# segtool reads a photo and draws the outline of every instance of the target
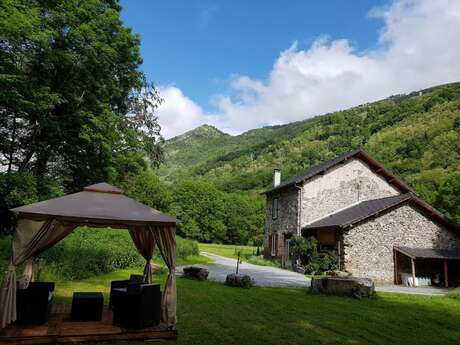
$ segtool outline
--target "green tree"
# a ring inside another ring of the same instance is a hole
[[[457,171],[452,173],[446,178],[444,182],[440,187],[435,200],[435,205],[439,210],[443,212],[455,222],[460,223],[460,172]]]
[[[146,81],[139,67],[142,62],[139,49],[140,37],[124,26],[120,18],[121,7],[117,0],[60,0],[56,1],[36,0],[0,1],[0,86],[4,91],[0,96],[0,157],[0,163],[9,171],[30,171],[36,176],[39,195],[45,193],[47,179],[61,176],[67,190],[76,190],[87,184],[98,181],[120,179],[129,172],[134,173],[145,168],[144,157],[148,157],[152,165],[156,166],[162,157],[160,129],[154,112],[160,101],[159,95]]]
[[[229,193],[226,194],[224,199],[225,205],[225,215],[224,222],[227,230],[226,233],[226,242],[237,244],[247,244],[249,240],[254,241],[255,237],[256,237],[264,232],[264,219],[263,214],[264,206],[264,202],[262,198],[255,199],[242,194]]]
[[[204,242],[221,242],[225,240],[226,232],[226,227],[224,223],[225,213],[223,198],[223,193],[217,189],[214,185],[204,182],[198,181],[186,181],[176,185],[173,191],[170,212],[183,222],[179,227],[179,233],[185,237],[195,239]]]
[[[162,211],[167,211],[171,200],[171,192],[169,191],[169,187],[162,183],[150,168],[135,175],[130,175],[121,183],[122,187],[127,194],[129,196],[140,202]]]

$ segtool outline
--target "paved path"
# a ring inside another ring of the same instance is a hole
[[[398,285],[377,285],[375,289],[379,292],[388,292],[397,293],[414,294],[432,296],[442,296],[447,294],[449,290],[448,289],[432,287],[410,287]]]
[[[253,278],[256,285],[268,287],[292,287],[301,288],[310,286],[310,280],[303,275],[295,272],[278,268],[265,266],[254,265],[243,261],[243,262],[239,267],[239,273],[243,274],[247,274]],[[209,280],[224,282],[228,273],[235,273],[236,269],[236,259],[228,258],[205,252],[201,252],[201,254],[210,258],[214,261],[214,264],[206,265],[193,265],[195,266],[206,267],[209,271]],[[178,272],[182,272],[183,267],[178,267]]]

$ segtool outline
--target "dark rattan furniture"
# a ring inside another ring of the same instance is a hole
[[[96,321],[101,320],[102,316],[103,306],[103,294],[100,292],[74,292],[72,300],[71,319],[77,321]]]
[[[17,288],[17,296],[16,309],[17,313],[17,323],[24,324],[42,324],[47,321],[52,302],[54,287],[55,289],[55,284],[51,282],[30,282],[26,289]]]
[[[115,297],[113,307],[113,324],[125,328],[140,329],[160,324],[161,297],[160,284],[146,284],[136,285],[132,284],[125,288],[114,289],[113,293]]]
[[[132,274],[128,280],[113,281],[111,282],[111,286],[109,298],[109,308],[113,308],[114,301],[117,297],[119,295],[114,295],[113,291],[118,289],[125,289],[130,285],[134,284],[135,285],[139,285],[143,283],[143,277],[142,275],[138,275]]]

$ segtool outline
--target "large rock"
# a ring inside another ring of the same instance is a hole
[[[228,274],[226,278],[226,285],[237,287],[247,288],[251,287],[255,284],[249,275],[232,274]]]
[[[184,275],[184,277],[192,279],[201,280],[207,280],[207,279],[209,272],[206,268],[199,267],[193,266],[189,266],[191,267],[186,267],[183,269]]]
[[[373,281],[367,278],[341,277],[331,277],[327,276],[325,277],[313,277],[312,279],[311,286],[312,292],[317,293],[342,296],[349,296],[357,298],[369,298],[374,296],[375,292],[375,287]]]

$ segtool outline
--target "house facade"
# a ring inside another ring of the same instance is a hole
[[[340,269],[361,277],[369,277],[379,281],[395,281],[395,267],[395,248],[402,247],[453,250],[460,249],[460,229],[440,213],[424,202],[402,181],[365,152],[359,149],[340,156],[335,159],[318,165],[288,180],[281,182],[280,171],[274,170],[274,186],[265,192],[267,198],[264,252],[265,258],[279,258],[284,266],[290,266],[289,247],[290,238],[294,235],[315,236],[319,243],[319,250],[334,251],[339,259]],[[407,258],[400,258],[398,270],[407,271]]]

